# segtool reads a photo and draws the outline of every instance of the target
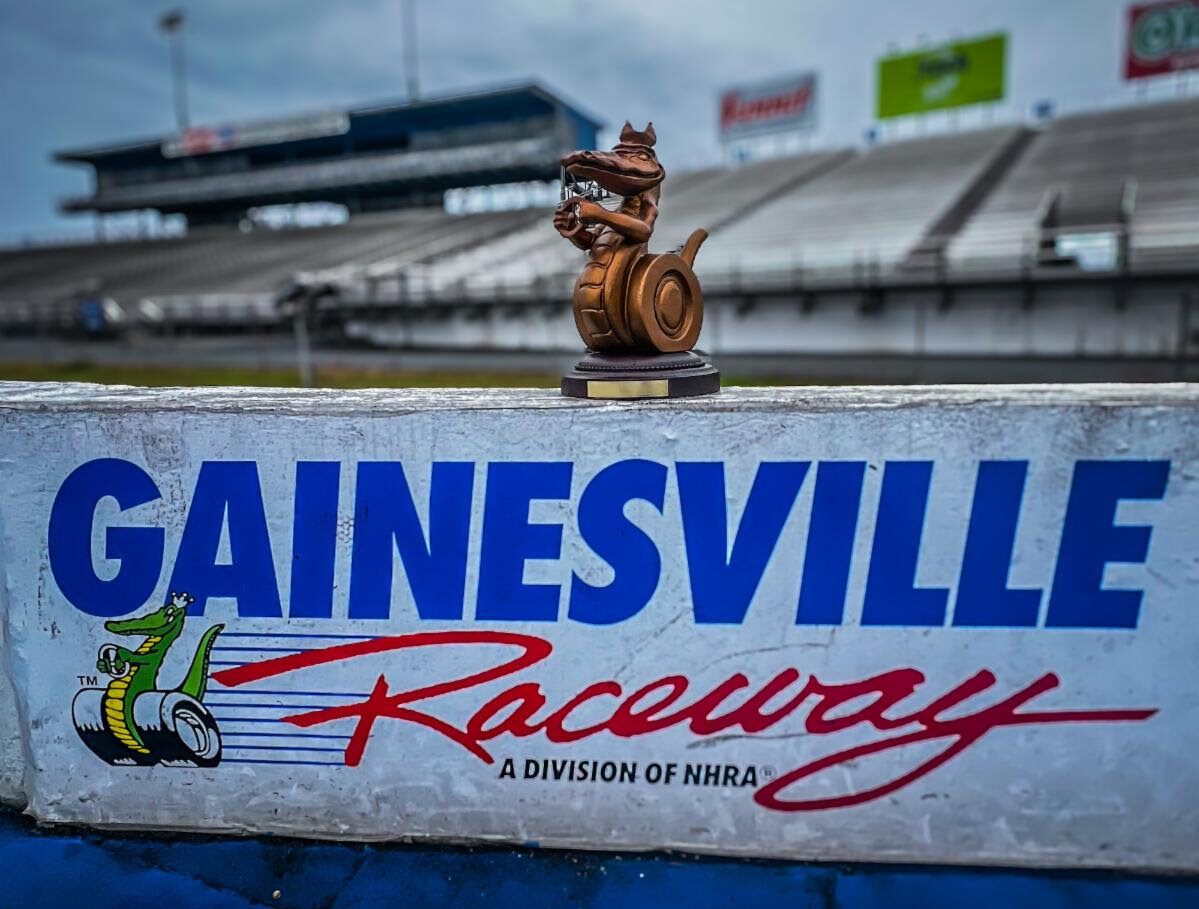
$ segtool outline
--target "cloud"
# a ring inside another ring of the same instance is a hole
[[[1050,17],[1042,0],[907,0],[744,0],[734,3],[703,0],[538,0],[418,0],[420,74],[423,92],[438,93],[536,78],[618,127],[626,119],[655,122],[667,166],[691,165],[717,156],[716,95],[726,85],[815,68],[821,73],[819,145],[856,143],[872,120],[874,60],[892,46],[1006,28],[1012,35],[1010,101],[996,112],[997,118],[1021,116],[1035,97],[1057,97],[1060,109],[1128,95],[1117,78],[1124,0],[1056,0]],[[162,134],[173,128],[166,45],[155,24],[170,0],[151,6],[140,0],[63,0],[53,3],[8,4],[0,13],[0,77],[6,89],[5,128],[0,130],[1,238],[71,225],[53,211],[56,197],[85,189],[84,175],[48,161],[53,149]],[[188,6],[187,47],[192,122],[220,122],[400,99],[404,96],[400,0],[254,0],[208,0]]]

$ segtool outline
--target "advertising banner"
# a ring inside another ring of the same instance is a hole
[[[1164,2],[1130,6],[1128,14],[1128,26],[1124,73],[1126,80],[1165,74],[1199,67],[1199,0],[1169,0]]]
[[[258,832],[360,839],[420,837],[614,849],[662,848],[809,859],[1199,869],[1199,699],[1195,692],[1199,397],[1185,386],[1057,389],[741,390],[667,407],[569,402],[547,392],[371,392],[18,390],[0,398],[0,536],[6,651],[28,763],[20,780],[32,814],[41,820],[139,828]]]
[[[169,158],[197,155],[248,147],[345,134],[349,128],[349,118],[345,113],[333,112],[232,125],[193,127],[162,142],[162,153]]]
[[[721,93],[719,112],[719,131],[722,139],[730,139],[773,132],[813,129],[816,125],[816,97],[818,77],[814,71],[794,76],[730,88]]]
[[[881,119],[1002,100],[1005,93],[1007,34],[999,33],[977,38],[951,42],[926,49],[881,58],[878,63],[877,116]]]

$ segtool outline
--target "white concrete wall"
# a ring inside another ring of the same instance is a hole
[[[1197,871],[1199,708],[1195,690],[1199,393],[1197,385],[739,389],[692,401],[621,404],[567,400],[550,391],[162,389],[8,383],[0,387],[0,553],[4,668],[17,703],[0,688],[0,734],[3,738],[0,784],[40,820],[132,828],[253,832],[363,839],[415,837],[585,848],[657,848],[791,858]],[[171,621],[184,623],[153,687],[134,702],[132,747],[121,706],[109,711],[117,647],[155,647]],[[178,689],[201,635],[220,623],[206,692],[189,700]],[[183,593],[197,595],[184,620],[157,611]],[[607,761],[634,774],[628,782],[589,779]],[[154,615],[163,623],[125,635],[121,623]]]
[[[1032,306],[1023,307],[1015,290],[959,290],[949,308],[942,310],[937,295],[925,292],[893,292],[879,312],[862,313],[859,295],[820,295],[815,309],[803,311],[800,298],[766,298],[745,311],[720,298],[709,300],[699,347],[714,354],[774,354],[907,357],[1054,358],[1062,357],[1153,358],[1199,357],[1199,297],[1188,308],[1185,287],[1140,288],[1123,308],[1116,305],[1113,288],[1040,286]],[[574,350],[580,346],[568,307],[537,307],[513,313],[501,307],[470,318],[458,313],[435,319],[425,317],[406,322],[362,324],[351,330],[380,343],[421,348],[508,350]]]
[[[0,622],[0,802],[15,805],[23,805],[25,801],[25,790],[22,777],[25,765],[24,738],[19,720],[16,695],[11,682],[9,663],[10,649],[5,638],[4,624]],[[0,606],[7,615],[9,609],[7,598],[7,584],[0,583]],[[3,564],[0,562],[0,577],[3,577]]]

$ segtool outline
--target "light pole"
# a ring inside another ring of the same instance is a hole
[[[416,5],[416,0],[401,0],[402,10],[402,30],[403,52],[408,100],[412,102],[417,101],[419,96],[418,73]]]
[[[176,119],[180,133],[186,131],[189,122],[186,85],[183,34],[183,26],[185,22],[184,12],[180,9],[174,9],[162,15],[159,20],[159,28],[167,37],[170,49]]]

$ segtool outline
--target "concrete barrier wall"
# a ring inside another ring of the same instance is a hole
[[[24,738],[18,717],[16,695],[11,682],[11,667],[5,664],[0,671],[0,802],[19,806],[24,803],[24,788],[22,776],[25,765],[25,757],[23,748]],[[2,623],[0,623],[0,659],[7,661],[11,652],[7,645]],[[0,584],[0,607],[7,613],[6,585]]]
[[[426,838],[589,848],[660,849],[808,859],[1196,871],[1199,699],[1195,695],[1199,389],[1190,385],[727,390],[714,399],[622,405],[563,400],[553,392],[168,390],[9,384],[0,389],[0,551],[5,609],[3,666],[17,702],[0,690],[0,722],[19,729],[19,746],[0,752],[0,784],[38,819],[113,827],[270,833],[359,839]]]
[[[700,347],[714,354],[924,358],[952,357],[1032,360],[1073,357],[1115,361],[1176,360],[1179,378],[1199,376],[1199,313],[1191,283],[1135,288],[1122,303],[1114,290],[1097,290],[1093,287],[1038,286],[1035,299],[1021,301],[1020,288],[957,289],[950,300],[930,291],[890,291],[882,308],[862,312],[863,294],[813,292],[813,296],[757,296],[747,293],[733,300],[717,296],[709,300]],[[501,306],[485,311],[438,314],[436,318],[355,323],[351,336],[372,338],[381,343],[428,349],[571,351],[577,344],[577,334],[569,309],[537,307],[511,309]]]

